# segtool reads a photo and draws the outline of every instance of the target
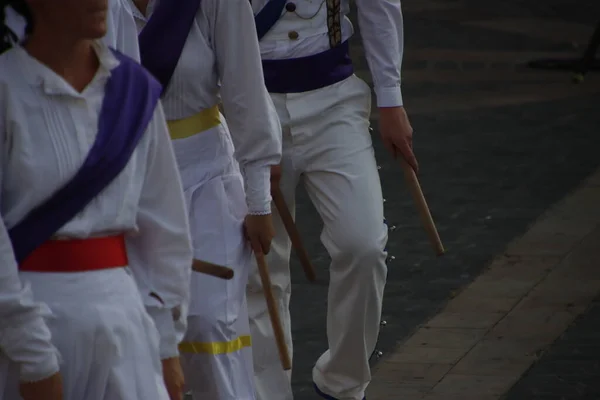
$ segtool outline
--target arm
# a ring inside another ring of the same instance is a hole
[[[273,104],[265,87],[258,43],[252,10],[248,0],[214,0],[214,15],[209,15],[214,36],[215,50],[219,75],[222,83],[221,95],[225,112],[235,148],[235,156],[239,163],[246,182],[246,194],[249,214],[265,215],[270,213],[270,167],[279,164],[281,157],[281,127]]]
[[[356,0],[359,23],[367,60],[373,79],[375,92],[377,97],[377,106],[381,108],[403,106],[403,101],[401,91],[401,66],[404,48],[403,19],[400,0]]]
[[[44,304],[34,302],[32,291],[29,286],[22,283],[19,278],[17,265],[8,233],[2,217],[0,220],[0,353],[4,353],[11,360],[20,365],[20,379],[24,382],[40,381],[59,372],[58,352],[51,342],[51,334],[43,318],[51,312]],[[5,160],[8,151],[6,147],[7,125],[3,114],[7,108],[3,106],[0,110],[0,187],[2,189]],[[9,102],[2,95],[2,86],[0,86],[0,100]],[[3,202],[0,196],[0,204]]]
[[[139,233],[127,239],[130,266],[134,274],[145,305],[149,313],[154,320],[160,335],[160,359],[175,358],[178,354],[178,344],[182,339],[185,332],[187,319],[186,312],[189,300],[189,284],[191,273],[192,253],[188,222],[182,187],[173,152],[162,108],[159,104],[146,134],[150,136],[150,144],[145,177],[140,200],[137,221]]]

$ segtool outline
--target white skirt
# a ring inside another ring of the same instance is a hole
[[[46,303],[52,313],[46,321],[52,334],[52,341],[59,351],[61,358],[61,372],[63,379],[64,400],[169,400],[164,386],[160,362],[158,333],[151,318],[147,314],[133,278],[126,268],[106,270],[77,273],[44,273],[24,272],[20,274],[21,280],[30,284],[36,301]],[[0,381],[5,380],[4,392],[0,384],[1,400],[20,400],[18,367],[0,354]]]

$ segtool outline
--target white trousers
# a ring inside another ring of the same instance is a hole
[[[300,180],[304,183],[311,200],[325,224],[320,237],[331,258],[327,316],[327,331],[329,347],[317,361],[313,371],[313,381],[322,392],[337,399],[362,400],[371,376],[368,360],[375,347],[378,336],[383,294],[387,272],[385,247],[387,240],[387,229],[384,224],[382,192],[369,130],[371,96],[369,87],[355,75],[341,82],[323,89],[301,94],[272,95],[283,129],[283,151],[281,189],[292,214],[295,208],[295,189]],[[251,331],[254,345],[255,381],[259,400],[292,400],[290,377],[281,367],[257,270],[253,268],[249,277],[248,298]],[[291,244],[279,216],[275,216],[276,237],[268,258],[273,291],[277,300],[289,348],[292,349],[291,326],[289,308],[291,292],[289,264]]]
[[[125,268],[80,273],[56,274],[24,272],[20,274],[22,281],[30,283],[35,299],[48,305],[50,314],[46,321],[52,334],[52,341],[61,354],[61,370],[65,400],[169,400],[168,395],[164,386],[160,361],[158,332],[152,320],[147,314],[133,278]],[[0,398],[4,400],[20,400],[18,367],[0,356],[0,372],[4,369],[6,386]]]
[[[243,222],[247,212],[243,180],[233,154],[233,145],[225,124],[187,138],[173,141],[175,153],[182,179],[188,211],[195,258],[233,268],[236,276],[228,281],[194,272],[191,279],[191,300],[188,315],[188,329],[181,347],[182,363],[188,388],[192,392],[193,400],[254,400],[252,356],[245,291],[250,263],[251,252],[243,234]]]

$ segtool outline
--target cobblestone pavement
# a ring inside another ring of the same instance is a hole
[[[514,239],[501,254],[497,255],[486,270],[448,302],[443,310],[417,329],[411,337],[400,342],[390,354],[376,366],[373,381],[369,388],[370,400],[394,398],[405,400],[498,400],[517,382],[523,373],[549,348],[552,355],[552,344],[600,293],[600,270],[597,265],[600,253],[600,168],[574,192],[548,210],[522,235]],[[543,386],[533,378],[533,387],[526,380],[515,388],[517,399],[529,399],[531,395],[523,395],[525,391],[551,393],[552,388]],[[562,389],[556,393],[568,393],[573,387],[559,380],[554,384]],[[547,371],[549,362],[542,359],[535,367]],[[571,357],[574,366],[584,358]],[[584,334],[594,334],[589,328]],[[543,376],[550,382],[551,376]],[[576,348],[583,344],[575,342]],[[584,386],[589,393],[590,387]]]
[[[381,334],[379,347],[385,354],[443,307],[456,291],[476,278],[515,236],[520,236],[539,215],[573,189],[600,164],[598,154],[600,115],[600,75],[591,73],[583,85],[572,85],[567,73],[528,70],[522,64],[530,59],[549,56],[575,56],[579,54],[600,15],[600,3],[580,0],[506,0],[499,2],[476,0],[403,0],[406,28],[406,50],[403,78],[404,98],[415,129],[415,148],[421,164],[421,182],[447,251],[443,258],[435,258],[417,218],[411,198],[405,190],[400,169],[385,152],[375,134],[375,147],[381,166],[388,222],[399,227],[390,235],[389,252],[397,258],[390,263],[383,318],[388,322]],[[297,400],[315,399],[311,386],[311,368],[318,356],[326,349],[325,320],[328,256],[319,242],[321,223],[302,189],[297,210],[298,224],[320,279],[317,285],[307,284],[298,263],[293,261],[293,282],[292,311],[295,348],[293,384]],[[360,43],[356,39],[352,48],[357,60],[358,74],[369,81]],[[375,111],[373,118],[375,129],[377,116]],[[402,399],[390,393],[391,399]]]

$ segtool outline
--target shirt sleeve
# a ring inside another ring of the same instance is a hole
[[[160,336],[160,351],[161,359],[178,356],[178,345],[182,340],[185,333],[187,317],[186,312],[189,301],[189,284],[191,276],[192,250],[186,208],[184,201],[182,187],[162,108],[159,103],[146,133],[151,140],[145,177],[140,200],[137,221],[138,233],[127,239],[130,267],[133,272],[147,310],[157,326]]]
[[[359,25],[364,45],[367,61],[372,74],[378,107],[389,107],[402,106],[403,102],[401,90],[401,66],[404,48],[403,17],[401,9],[401,0],[356,0]]]
[[[51,333],[43,318],[50,315],[50,309],[43,303],[35,302],[31,288],[19,279],[18,268],[4,219],[0,217],[0,352],[4,353],[12,361],[20,365],[20,381],[36,381],[44,379],[59,371],[59,355],[57,350],[51,342]],[[0,187],[2,187],[5,158],[8,151],[6,147],[7,126],[3,112],[6,108],[2,107],[0,111]],[[3,104],[2,87],[0,82],[0,104]],[[0,206],[2,201],[0,190]]]
[[[271,197],[270,192],[270,166],[279,164],[281,159],[281,127],[272,101],[265,87],[259,47],[252,9],[247,0],[213,0],[214,6],[212,11],[207,11],[214,37],[214,44],[219,75],[221,82],[221,96],[225,113],[235,147],[235,155],[245,179],[247,202],[250,214],[270,214]]]

